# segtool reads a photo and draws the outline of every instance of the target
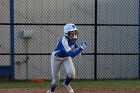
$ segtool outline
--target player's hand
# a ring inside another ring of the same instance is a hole
[[[88,43],[85,41],[82,42],[80,47],[83,49],[85,49],[87,47]]]

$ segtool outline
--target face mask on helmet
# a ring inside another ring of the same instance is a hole
[[[69,31],[68,33],[68,37],[73,38],[78,38],[78,30],[74,30],[76,31]]]

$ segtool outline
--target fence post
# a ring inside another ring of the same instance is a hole
[[[14,78],[14,0],[10,0],[10,56],[11,66],[10,64],[11,69],[10,73],[12,81]]]
[[[139,1],[139,55],[140,53],[140,0]],[[140,78],[140,54],[139,56],[139,80]]]
[[[94,45],[95,43],[94,48],[94,53],[95,51],[94,60],[94,79],[97,80],[97,0],[95,0],[95,40]]]

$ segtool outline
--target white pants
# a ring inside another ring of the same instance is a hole
[[[60,71],[61,65],[63,65],[65,69],[67,74],[69,77],[70,78],[74,78],[75,76],[75,69],[74,65],[72,61],[72,58],[70,57],[63,57],[65,58],[60,57],[56,57],[54,51],[51,56],[51,63],[52,77],[52,84],[55,85],[56,83],[56,86],[59,82],[60,75]]]

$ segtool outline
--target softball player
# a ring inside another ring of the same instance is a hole
[[[64,26],[64,36],[61,37],[54,50],[51,56],[51,63],[52,77],[52,81],[50,89],[46,92],[49,93],[56,93],[54,92],[56,87],[59,82],[60,72],[60,68],[62,64],[66,70],[67,75],[65,81],[64,80],[63,84],[67,90],[68,92],[69,93],[74,93],[74,92],[71,86],[70,87],[70,83],[75,76],[75,69],[74,65],[72,61],[72,58],[79,54],[84,49],[87,47],[87,42],[85,41],[82,42],[80,47],[77,46],[76,41],[78,37],[78,30],[76,26],[74,25],[76,24],[69,23]]]

